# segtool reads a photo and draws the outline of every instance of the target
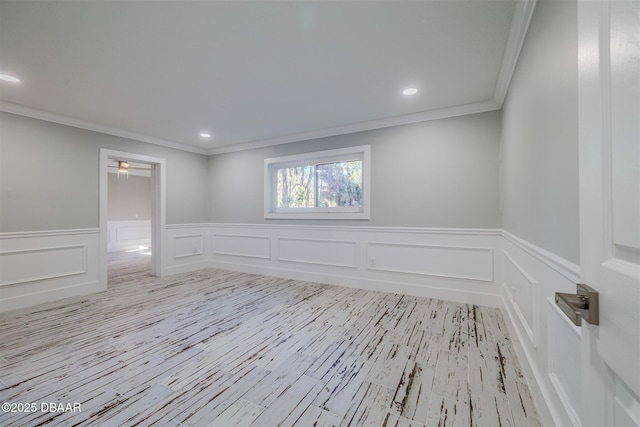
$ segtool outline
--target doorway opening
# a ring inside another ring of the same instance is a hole
[[[151,165],[147,163],[132,162],[109,157],[107,185],[108,189],[107,218],[107,244],[108,286],[112,286],[122,283],[126,283],[151,275]]]
[[[165,160],[149,156],[106,149],[100,149],[100,286],[103,291],[111,284],[109,276],[109,260],[114,260],[113,283],[139,275],[152,275],[161,277],[165,275],[166,268],[163,255],[165,244],[166,214],[165,187]],[[120,200],[114,197],[114,189],[120,192]]]

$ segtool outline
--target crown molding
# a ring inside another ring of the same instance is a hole
[[[92,122],[28,107],[4,101],[0,101],[0,111],[19,115],[73,127],[129,139],[180,150],[201,154],[207,154],[206,150],[197,147],[166,140],[132,132]]]
[[[390,127],[472,114],[496,110],[501,107],[492,100],[427,111],[370,121],[362,122],[341,126],[271,138],[232,145],[211,148],[206,153],[210,155],[220,154],[253,149],[308,140],[347,134]]]
[[[537,0],[517,0],[516,6],[512,20],[511,26],[504,53],[501,67],[494,92],[494,100],[500,110],[503,104],[518,61],[519,56],[524,42]]]
[[[510,30],[492,100],[483,102],[468,104],[371,121],[363,122],[342,126],[266,139],[226,146],[210,148],[206,153],[213,155],[283,144],[307,140],[365,131],[414,123],[497,110],[502,108],[527,32],[537,0],[517,0],[511,24]]]

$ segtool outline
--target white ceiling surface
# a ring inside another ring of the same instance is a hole
[[[522,43],[535,0],[315,1],[16,1],[0,0],[0,72],[19,76],[21,84],[0,83],[0,109],[30,116],[206,154],[268,145],[500,108]],[[418,95],[407,97],[400,93],[405,87],[418,87]],[[198,136],[204,130],[213,134],[209,141]]]

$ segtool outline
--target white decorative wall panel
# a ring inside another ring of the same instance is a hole
[[[454,229],[435,229],[396,227],[335,226],[276,224],[216,224],[176,225],[168,227],[169,233],[195,233],[202,229],[206,234],[206,243],[212,245],[199,264],[182,262],[171,267],[170,273],[207,266],[287,278],[429,297],[490,306],[500,305],[499,291],[493,282],[493,247],[501,241],[500,230]],[[384,241],[413,252],[436,248],[439,259],[427,270],[422,270],[425,261],[415,259],[411,265],[402,265],[404,254],[393,250],[378,254],[378,268],[368,268],[368,242]],[[437,270],[446,264],[446,270]],[[440,276],[426,274],[434,272]]]
[[[578,417],[581,394],[579,388],[580,380],[580,342],[579,331],[555,305],[554,292],[575,293],[580,274],[579,267],[560,257],[503,230],[502,250],[497,263],[502,265],[501,270],[505,317],[511,327],[511,331],[514,336],[513,340],[522,350],[523,365],[530,369],[538,387],[531,390],[540,390],[538,400],[543,400],[549,410],[549,420],[544,424],[567,425],[581,425]]]
[[[0,252],[0,286],[13,285],[28,282],[39,281],[87,273],[87,245],[73,245],[71,246],[61,246],[12,251]]]
[[[493,249],[485,247],[472,247],[380,242],[368,242],[367,247],[368,268],[374,270],[422,275],[482,281],[489,282],[493,281]]]
[[[255,235],[221,234],[213,234],[213,253],[217,255],[227,255],[254,258],[271,259],[271,240],[269,236]]]
[[[613,418],[616,426],[640,426],[640,403],[627,386],[618,377],[614,375],[613,382],[614,382],[613,411]]]
[[[400,228],[295,226],[214,224],[167,225],[166,234],[167,273],[171,274],[211,267],[220,267],[285,277],[446,299],[496,306],[498,290],[491,281],[493,246],[497,240],[496,231],[476,230],[437,230]],[[0,252],[5,253],[5,260],[12,256],[12,267],[3,268],[0,290],[1,311],[73,295],[99,290],[98,273],[99,230],[72,231],[29,233],[6,233],[0,236]],[[367,254],[372,248],[382,250],[376,255],[379,269],[367,268]],[[420,255],[434,250],[439,259],[427,269]],[[44,264],[35,269],[24,266],[40,264],[45,254],[47,259],[56,261],[52,265]],[[388,242],[371,247],[367,242],[383,238]],[[409,264],[403,264],[404,250],[411,252]],[[62,259],[49,257],[56,252]],[[434,272],[443,276],[430,276]],[[32,296],[44,292],[39,298]],[[86,253],[80,256],[85,245]],[[52,251],[40,250],[58,248]]]
[[[124,242],[128,241],[146,239],[150,239],[151,235],[151,231],[150,226],[138,226],[134,227],[121,227],[116,230],[116,241],[120,242]]]
[[[204,238],[203,234],[193,234],[191,235],[179,235],[174,237],[174,248],[173,257],[174,259],[204,255]]]
[[[211,232],[206,224],[192,224],[187,225],[171,225],[167,226],[167,246],[166,250],[167,256],[167,274],[175,274],[202,269],[210,266],[211,247],[210,236]]]
[[[503,275],[507,291],[508,291],[516,313],[519,317],[530,341],[535,346],[537,346],[536,322],[537,288],[536,281],[506,252],[504,252],[505,261],[503,265],[504,269]]]
[[[357,254],[356,241],[320,239],[279,237],[277,238],[278,252],[278,261],[283,261],[296,263],[315,264],[336,267],[342,267],[357,268],[357,263],[356,258]]]
[[[141,245],[150,245],[151,241],[151,222],[147,220],[141,220],[139,221],[109,221],[107,225],[108,233],[108,252],[113,252],[126,250],[136,248]]]
[[[554,387],[574,425],[579,425],[579,415],[581,411],[581,349],[580,329],[574,326],[556,305],[554,298],[548,298],[548,314],[549,376]]]
[[[0,233],[0,312],[7,311],[71,296],[86,294],[100,290],[98,275],[98,253],[99,229],[65,230],[44,232]]]

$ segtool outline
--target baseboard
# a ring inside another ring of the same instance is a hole
[[[554,392],[548,387],[548,375],[545,375],[538,367],[533,354],[522,344],[527,338],[516,325],[516,316],[507,299],[501,296],[501,308],[504,314],[505,321],[509,330],[509,335],[517,337],[512,342],[518,358],[522,367],[538,412],[538,414],[543,426],[564,426],[564,419],[561,414],[564,412],[564,408],[557,408],[557,399],[554,398]]]
[[[167,275],[172,275],[186,273],[194,271],[203,270],[201,269],[211,268],[211,262],[207,260],[201,260],[203,261],[198,261],[190,263],[185,263],[167,267],[166,271]]]
[[[280,268],[268,266],[259,266],[248,264],[217,261],[211,261],[210,267],[296,280],[343,286],[353,288],[390,293],[396,293],[428,298],[439,299],[467,304],[472,304],[493,307],[501,307],[501,300],[499,295],[481,292],[465,291],[421,284],[394,281],[390,280],[379,280],[367,278]]]
[[[0,313],[7,312],[40,304],[54,302],[61,299],[86,295],[102,291],[99,281],[92,282],[63,287],[26,294],[21,295],[0,300]]]

